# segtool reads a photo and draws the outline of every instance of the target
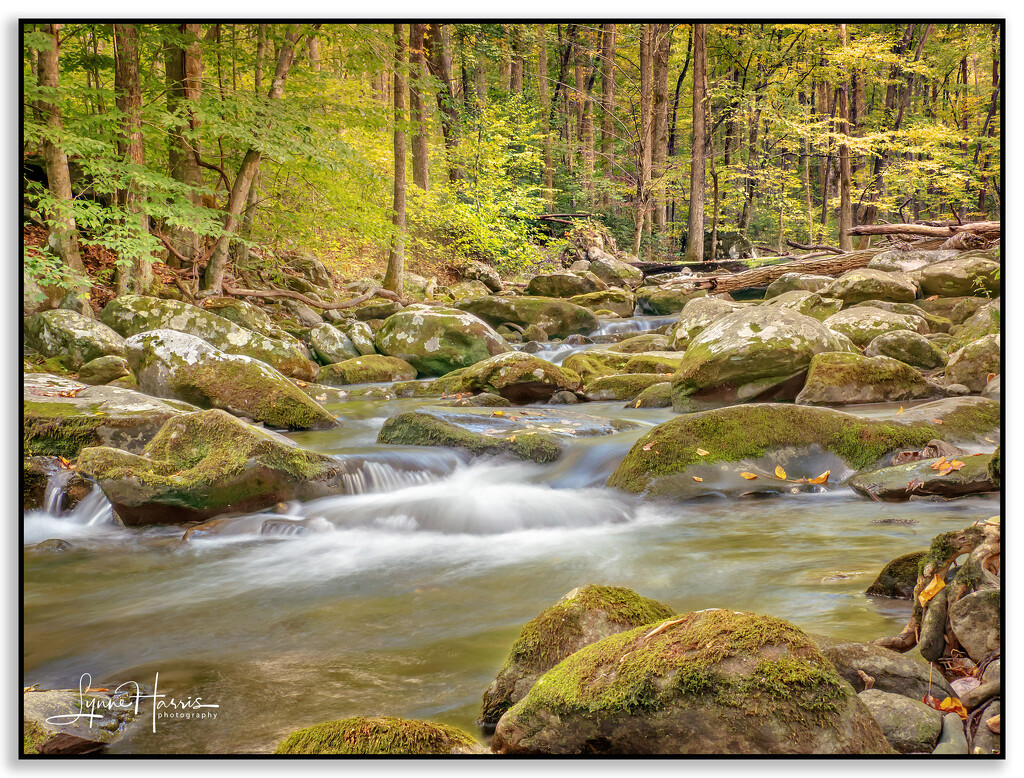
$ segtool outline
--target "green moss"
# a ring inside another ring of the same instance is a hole
[[[321,724],[294,732],[277,747],[274,753],[282,755],[313,754],[358,755],[436,755],[462,751],[481,751],[480,745],[468,734],[448,725],[389,717],[356,717]]]
[[[664,353],[655,352],[638,354],[632,357],[623,368],[624,373],[648,373],[667,374],[674,373],[679,367],[684,358],[684,354],[680,352]]]
[[[34,755],[39,753],[42,746],[48,741],[54,737],[53,733],[48,732],[33,721],[23,721],[23,754],[28,755]]]
[[[592,401],[615,400],[624,401],[635,400],[640,393],[656,384],[666,382],[666,376],[653,373],[634,373],[632,374],[618,374],[602,376],[591,381],[585,388],[586,398]]]
[[[997,446],[988,465],[988,470],[989,476],[993,481],[1001,486],[1001,446]]]
[[[865,594],[895,598],[908,598],[912,595],[913,589],[916,584],[920,560],[924,557],[926,552],[922,550],[900,556],[886,564],[870,587],[866,590]]]
[[[900,388],[907,388],[923,383],[923,379],[919,373],[908,365],[888,358],[870,358],[858,354],[835,352],[830,352],[817,355],[812,359],[807,379],[808,383],[813,381],[825,386],[841,386],[854,383],[877,385],[893,390]]]
[[[409,380],[416,377],[416,370],[407,362],[399,358],[379,355],[366,355],[323,367],[319,372],[318,382],[329,385],[345,385],[363,383],[402,380]]]
[[[63,456],[68,459],[74,459],[84,447],[96,445],[101,440],[96,430],[108,420],[101,416],[86,415],[74,403],[44,402],[25,400],[23,407],[23,438],[26,455]]]
[[[650,351],[666,351],[671,350],[671,338],[664,335],[654,334],[645,334],[627,338],[617,343],[610,344],[605,348],[610,351],[635,354]]]
[[[983,540],[983,533],[979,527],[968,527],[964,529],[942,533],[933,538],[931,544],[918,563],[918,577],[924,576],[929,577],[937,573],[945,573],[947,563],[952,561],[955,557],[972,549]],[[920,624],[923,614],[923,610],[919,602],[915,598],[913,612]]]
[[[65,376],[72,375],[64,361],[68,358],[54,357],[47,358],[39,354],[34,354],[23,358],[23,373],[44,373]]]
[[[626,353],[619,353],[601,350],[591,350],[574,353],[570,355],[563,361],[562,366],[577,373],[586,384],[599,377],[613,374],[622,369],[632,356]]]
[[[672,401],[671,383],[668,380],[663,382],[656,383],[643,390],[634,400],[628,401],[626,407],[645,408],[664,408],[671,407]]]

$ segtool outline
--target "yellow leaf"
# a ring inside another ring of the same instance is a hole
[[[514,434],[513,436],[510,436],[506,439],[510,442],[514,442],[516,438],[515,438]]]
[[[904,407],[902,406],[900,406],[899,411],[898,409],[897,415],[902,414],[904,411]]]
[[[710,452],[701,448],[697,448],[696,453],[700,456],[705,456],[709,454]]]
[[[494,416],[503,416],[504,412],[501,410],[494,410],[491,415]]]
[[[935,418],[930,420],[933,423],[937,425],[942,425],[943,423],[942,419]]]
[[[775,467],[775,476],[782,480],[786,480],[787,476],[786,471],[780,466]]]
[[[743,472],[739,474],[745,479],[748,480],[753,480],[757,478],[757,475],[749,472]]]
[[[942,456],[940,459],[930,465],[931,469],[938,470],[944,466],[946,462],[945,456]]]
[[[692,479],[696,482],[702,482],[703,480],[703,478],[696,476],[692,476]]]
[[[641,403],[641,400],[638,399],[636,402],[634,407],[636,408],[640,407]]]
[[[959,699],[954,699],[950,697],[946,697],[940,704],[940,710],[947,712],[955,712],[964,720],[968,719],[968,714],[967,710],[963,704]]]
[[[938,575],[934,575],[931,582],[922,590],[918,597],[919,603],[922,608],[940,591],[944,588],[946,584],[942,577]]]
[[[812,479],[808,479],[808,483],[813,484],[822,484],[826,482],[830,474],[830,470],[827,470],[820,475]]]

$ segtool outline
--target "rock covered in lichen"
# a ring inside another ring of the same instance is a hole
[[[640,596],[628,588],[587,585],[573,590],[524,625],[496,678],[484,693],[480,724],[493,725],[514,704],[524,697],[539,677],[571,654],[585,646],[622,631],[669,618],[674,612],[668,605]]]
[[[394,357],[375,354],[353,358],[323,367],[318,375],[318,382],[328,385],[344,385],[375,382],[409,381],[416,378],[417,372],[413,366],[404,360]]]
[[[616,374],[600,376],[586,382],[584,392],[585,398],[590,401],[627,401],[634,400],[643,392],[652,386],[668,380],[670,374],[644,373],[633,373],[629,374]]]
[[[519,352],[510,352],[491,357],[437,380],[445,394],[488,392],[499,395],[515,403],[524,403],[545,401],[558,391],[575,391],[580,388],[581,377],[570,369],[558,366],[530,354]]]
[[[25,343],[44,356],[57,358],[65,368],[73,370],[94,359],[108,355],[124,356],[124,338],[108,326],[73,310],[55,309],[35,314],[24,321]]]
[[[355,345],[345,333],[327,322],[323,322],[313,327],[309,332],[309,341],[315,355],[322,365],[327,365],[338,363],[361,355]],[[322,380],[318,375],[318,380]]]
[[[832,283],[834,279],[829,276],[791,272],[784,274],[769,284],[765,293],[765,300],[770,299],[790,291],[799,290],[814,292],[819,292]]]
[[[817,354],[811,361],[804,386],[796,399],[797,404],[813,405],[848,404],[917,400],[933,398],[940,394],[939,387],[927,381],[917,370],[902,362],[887,356],[862,356],[858,354],[834,353]]]
[[[663,285],[665,286],[645,286],[637,290],[637,304],[643,313],[653,315],[669,315],[681,312],[690,300],[708,295],[705,290],[689,290],[681,286]]]
[[[460,301],[455,307],[479,317],[493,327],[509,324],[525,327],[534,324],[543,329],[550,338],[565,338],[574,334],[589,334],[598,328],[599,320],[592,311],[563,299],[536,296],[508,297],[493,296]]]
[[[537,275],[531,278],[526,288],[526,294],[534,296],[558,298],[569,298],[594,292],[607,290],[608,286],[593,274],[587,272],[575,273],[567,271]]]
[[[948,460],[931,458],[857,474],[849,482],[849,486],[858,493],[889,501],[905,501],[912,497],[933,496],[949,498],[999,491],[999,483],[992,479],[989,470],[992,455],[978,454],[950,460],[963,462],[959,469],[943,472],[941,466]],[[933,468],[937,462],[940,467]]]
[[[947,297],[989,294],[998,294],[1000,290],[1001,266],[999,262],[980,256],[969,256],[932,263],[909,274],[920,286],[922,296],[938,295]]]
[[[711,324],[729,314],[750,305],[725,300],[715,297],[697,297],[688,301],[680,312],[676,323],[671,331],[671,339],[672,349],[676,351],[684,351],[690,342],[706,328]]]
[[[636,297],[632,292],[619,289],[610,289],[603,291],[598,291],[574,296],[569,298],[570,302],[593,311],[608,310],[624,318],[633,317],[636,304]]]
[[[918,287],[917,282],[911,277],[899,272],[889,272],[865,267],[848,271],[836,279],[822,291],[822,296],[841,299],[847,306],[869,300],[883,300],[897,302],[911,302],[917,297]]]
[[[122,356],[108,355],[91,360],[79,368],[78,378],[81,382],[92,385],[103,385],[123,377],[132,375],[128,361]]]
[[[934,250],[907,250],[894,249],[877,253],[866,266],[870,269],[891,272],[909,273],[937,262],[958,258],[959,252],[955,250],[942,249]]]
[[[786,622],[772,617],[711,608],[613,635],[576,651],[542,676],[526,696],[500,718],[492,748],[503,754],[886,754],[892,751],[867,708],[803,632]]]
[[[281,755],[333,755],[366,756],[395,755],[420,756],[486,753],[486,749],[468,734],[452,726],[434,722],[387,717],[355,717],[319,724],[295,731],[279,744],[274,753]]]
[[[953,331],[954,335],[952,350],[965,346],[986,336],[1000,334],[1001,326],[1001,301],[998,299],[980,306]]]
[[[989,375],[1001,373],[1001,336],[997,334],[985,336],[964,346],[951,355],[945,369],[945,376],[949,382],[962,384],[974,392],[981,392],[989,381]]]
[[[929,330],[926,321],[920,317],[888,311],[869,306],[856,306],[841,311],[825,319],[823,325],[829,329],[847,336],[858,346],[865,347],[877,336],[897,330],[911,330],[925,335]]]
[[[610,286],[615,286],[624,289],[636,288],[643,282],[643,273],[637,268],[612,256],[605,251],[595,255],[590,262],[589,270],[601,280]]]
[[[868,357],[882,356],[892,358],[913,367],[927,370],[942,367],[946,362],[946,355],[940,348],[919,333],[908,330],[897,330],[876,336],[868,345],[864,353]]]
[[[828,297],[818,293],[801,290],[793,290],[779,295],[765,301],[765,304],[795,311],[821,321],[838,312],[843,307],[843,301],[837,298]]]
[[[375,335],[377,350],[386,355],[400,358],[412,365],[422,375],[443,375],[454,370],[468,366],[487,358],[510,350],[504,339],[480,318],[466,312],[450,308],[430,308],[423,306],[411,306],[387,318]]]

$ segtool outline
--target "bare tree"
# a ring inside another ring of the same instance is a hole
[[[402,23],[393,24],[395,48],[394,87],[394,161],[393,222],[394,229],[383,286],[386,289],[402,295],[403,284],[406,214],[406,185],[405,174],[406,140],[404,131],[405,115],[405,96],[406,86],[404,72],[406,61],[405,43]]]
[[[845,141],[850,132],[848,90],[849,92],[849,81],[844,67],[838,90],[838,112],[840,141],[839,146],[840,180],[839,248],[845,251],[853,251],[853,239],[850,233],[852,226],[851,177],[851,164],[849,144]],[[847,43],[847,29],[845,24],[839,24],[841,43],[845,50]]]

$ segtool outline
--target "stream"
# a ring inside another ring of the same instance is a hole
[[[754,499],[659,504],[602,487],[629,447],[651,426],[673,417],[668,409],[626,409],[622,403],[589,403],[579,409],[590,415],[640,422],[640,428],[574,441],[552,466],[466,456],[450,450],[377,445],[376,435],[387,416],[431,404],[429,399],[346,402],[328,406],[342,421],[334,430],[288,434],[300,445],[336,456],[373,454],[349,495],[291,504],[286,510],[223,518],[212,531],[183,538],[180,526],[127,529],[116,524],[107,501],[96,491],[68,513],[49,507],[24,514],[25,546],[55,537],[74,544],[69,552],[24,554],[24,685],[73,689],[86,671],[98,682],[159,681],[159,692],[219,705],[216,719],[163,721],[132,726],[111,753],[269,753],[291,730],[357,714],[433,719],[474,731],[481,695],[497,672],[523,624],[574,587],[589,583],[620,585],[667,603],[680,612],[715,607],[762,612],[788,619],[808,631],[865,641],[901,630],[911,604],[862,594],[884,563],[901,554],[924,548],[934,535],[999,513],[998,495],[945,502],[875,503],[845,489]],[[885,415],[896,409],[873,405],[851,411]]]

